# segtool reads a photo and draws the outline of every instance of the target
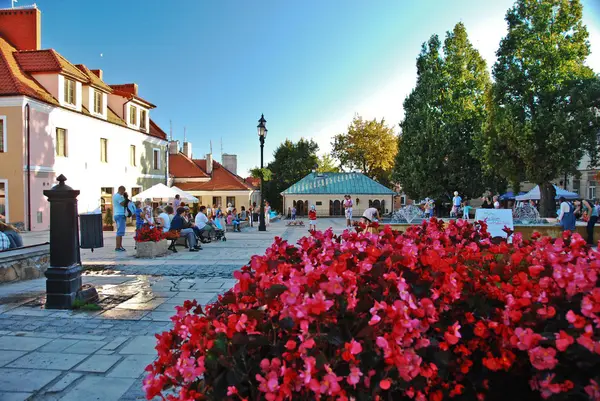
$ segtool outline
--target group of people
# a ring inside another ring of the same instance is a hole
[[[234,231],[241,231],[241,222],[251,220],[252,211],[257,208],[255,203],[247,209],[243,206],[239,212],[230,202],[225,210],[216,205],[198,207],[198,213],[194,216],[191,209],[181,200],[180,196],[176,195],[171,205],[165,205],[153,208],[151,199],[145,199],[144,202],[138,201],[131,201],[124,187],[120,186],[117,192],[113,197],[113,216],[116,226],[116,242],[115,251],[120,252],[126,251],[122,244],[122,239],[125,233],[126,220],[129,216],[135,219],[136,231],[146,225],[160,228],[164,233],[178,231],[180,236],[186,238],[190,252],[196,252],[202,249],[200,243],[209,243],[216,232],[225,233],[227,225],[232,225]],[[265,208],[265,216],[267,224],[269,223],[268,214],[270,207],[267,201]]]
[[[575,229],[577,218],[587,222],[586,229],[588,245],[596,245],[594,242],[594,228],[600,214],[600,201],[597,199],[593,201],[584,200],[577,200],[570,202],[563,197],[559,198],[559,205],[558,220],[560,225],[563,230],[575,231]]]

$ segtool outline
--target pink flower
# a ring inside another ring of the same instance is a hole
[[[556,353],[555,349],[550,347],[546,348],[539,346],[529,350],[530,361],[535,368],[539,370],[549,370],[553,369],[556,365],[558,361],[555,357]]]
[[[555,334],[556,340],[556,347],[559,351],[563,351],[564,352],[570,345],[574,343],[574,340],[572,336],[568,335],[565,331],[561,330],[558,334]]]
[[[518,326],[510,340],[513,346],[517,346],[518,350],[528,350],[536,346],[542,338],[542,336],[534,332],[529,328],[525,329],[525,330]]]
[[[452,326],[448,328],[448,332],[444,333],[444,337],[449,344],[452,345],[457,344],[461,335],[459,331],[461,327],[458,323],[459,322],[455,322]]]
[[[361,373],[360,369],[353,365],[350,369],[350,373],[347,377],[346,379],[347,383],[351,385],[355,388],[356,388],[356,383],[357,385],[360,381],[360,377],[363,376],[362,371]]]

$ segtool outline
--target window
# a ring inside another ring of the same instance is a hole
[[[107,146],[108,140],[104,138],[100,138],[100,161],[104,163],[107,163]]]
[[[141,109],[140,112],[140,128],[142,129],[146,129],[146,115],[147,117],[146,110]]]
[[[232,207],[236,207],[235,202],[235,197],[228,197],[230,196],[226,197],[226,202],[228,207],[231,204]]]
[[[101,213],[105,213],[107,208],[112,209],[112,202],[113,188],[111,187],[101,187]]]
[[[129,122],[131,125],[135,125],[137,124],[136,120],[137,116],[137,108],[134,106],[130,106],[130,109]]]
[[[135,145],[130,145],[130,165],[132,166],[136,166],[136,149]]]
[[[67,134],[65,129],[61,128],[57,128],[56,131],[56,155],[62,157],[66,157],[67,155]]]
[[[0,116],[0,153],[6,152],[7,137],[6,128],[6,117],[4,116]]]
[[[316,201],[316,206],[322,206],[322,201]]]
[[[7,203],[8,205],[7,198],[7,181],[5,180],[2,182],[0,182],[0,214],[6,217],[6,222],[8,222]]]
[[[158,149],[154,149],[153,152],[153,169],[157,170],[160,169],[160,150]]]
[[[98,91],[94,91],[94,112],[98,114],[102,114],[103,112],[103,107],[102,100],[103,102],[103,97],[102,93]]]
[[[223,198],[219,197],[213,197],[213,205],[217,205],[215,206],[220,207],[222,205],[221,200]]]
[[[574,192],[578,194],[580,193],[580,185],[581,187],[580,179],[578,178],[573,178],[573,192]]]
[[[406,197],[407,196],[403,195],[400,197],[400,201],[401,205],[406,205]]]
[[[76,103],[76,99],[75,95],[76,85],[75,81],[67,78],[65,78],[64,81],[64,102],[68,104],[75,105]]]
[[[131,198],[132,198],[137,195],[141,192],[141,187],[132,187],[131,192]]]
[[[595,199],[596,197],[596,183],[595,181],[591,181],[589,182],[588,193],[588,199]]]

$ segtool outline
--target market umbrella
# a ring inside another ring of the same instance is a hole
[[[190,203],[199,203],[199,199],[188,193],[175,186],[171,187],[171,189],[175,191],[180,195],[180,199],[183,201]]]
[[[159,183],[138,194],[133,197],[134,200],[138,200],[142,201],[147,198],[151,199],[170,200],[175,198],[175,194],[176,195],[180,193],[171,188],[161,183]]]
[[[537,185],[526,194],[515,197],[517,201],[536,200],[540,200],[540,189]],[[577,193],[571,192],[554,185],[556,193],[555,199],[557,200],[562,197],[566,199],[577,199],[581,197]]]

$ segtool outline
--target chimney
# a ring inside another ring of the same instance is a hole
[[[192,157],[192,145],[190,142],[184,141],[183,144],[183,152],[181,152],[187,156],[187,157],[191,159]]]
[[[0,9],[0,36],[3,37],[18,50],[41,50],[41,13],[36,6],[13,9]]]
[[[103,80],[103,71],[100,69],[95,69],[90,71],[97,76],[100,80]]]
[[[128,93],[133,95],[138,96],[138,85],[134,83],[130,83],[126,84],[121,84],[109,85],[112,89],[117,90]]]
[[[237,155],[229,154],[223,154],[222,157],[222,163],[224,167],[232,173],[237,175]]]
[[[171,140],[173,141],[169,141],[169,154],[171,155],[178,154],[179,150],[179,142],[176,140]]]
[[[213,166],[213,161],[212,154],[210,153],[206,155],[206,170],[207,174],[211,175],[212,174]]]

